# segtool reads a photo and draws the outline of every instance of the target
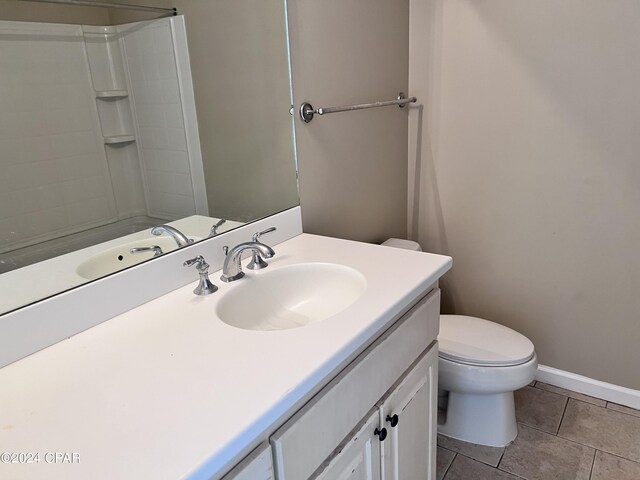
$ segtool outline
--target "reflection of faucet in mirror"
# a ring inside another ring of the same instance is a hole
[[[146,247],[136,247],[130,248],[130,252],[131,254],[135,254],[147,252],[154,252],[153,258],[160,256],[164,253],[163,252],[160,246],[156,245],[152,246]]]
[[[217,223],[212,226],[210,232],[209,237],[212,237],[218,234],[217,229],[226,222],[226,219],[222,218],[217,222]]]
[[[182,232],[177,229],[171,226],[167,225],[160,225],[152,228],[151,233],[157,236],[161,235],[165,233],[170,236],[176,241],[178,248],[181,248],[193,243],[195,240],[187,238]]]
[[[275,255],[275,251],[271,247],[259,242],[246,242],[238,245],[229,250],[228,247],[223,247],[226,255],[223,266],[223,273],[221,277],[221,281],[228,283],[239,279],[244,276],[241,266],[242,253],[246,250],[257,251],[265,258],[269,259]]]

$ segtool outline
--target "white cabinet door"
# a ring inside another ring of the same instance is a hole
[[[438,329],[440,290],[434,289],[373,343],[279,429],[270,438],[274,456],[274,469],[278,480],[307,480],[332,453],[341,442],[360,424],[367,414],[410,368],[437,336]]]
[[[380,441],[375,433],[379,425],[379,413],[377,409],[372,409],[361,427],[345,441],[341,443],[328,460],[318,470],[310,479],[316,480],[380,480]]]
[[[437,346],[434,346],[421,357],[385,398],[379,408],[380,424],[388,430],[388,437],[382,444],[382,462],[383,480],[435,480],[435,469],[437,406]]]
[[[267,444],[260,445],[226,475],[221,480],[274,480],[275,478],[273,471],[271,447]]]

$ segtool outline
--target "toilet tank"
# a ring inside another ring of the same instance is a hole
[[[382,245],[392,247],[410,250],[417,251],[422,251],[420,245],[416,242],[409,240],[395,238],[391,238],[383,242]]]

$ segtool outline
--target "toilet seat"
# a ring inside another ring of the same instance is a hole
[[[535,355],[533,343],[525,336],[505,326],[481,318],[459,315],[440,315],[439,354],[441,358],[454,362],[466,365],[490,367],[502,367],[520,365],[530,361]]]

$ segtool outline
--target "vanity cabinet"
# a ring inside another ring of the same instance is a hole
[[[228,473],[221,480],[275,480],[272,463],[272,455],[270,446],[266,443],[260,445],[255,449]]]
[[[363,479],[407,479],[415,480],[435,478],[435,441],[437,398],[437,336],[439,324],[440,290],[434,289],[352,362],[298,412],[271,436],[276,480],[324,479]]]
[[[435,426],[436,400],[432,395],[437,389],[437,383],[434,383],[437,361],[437,348],[430,348],[388,393],[383,401],[368,413],[361,425],[340,444],[326,462],[311,478],[315,480],[430,480],[435,479],[435,429],[430,427]]]

